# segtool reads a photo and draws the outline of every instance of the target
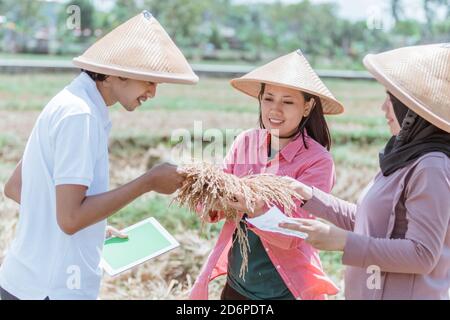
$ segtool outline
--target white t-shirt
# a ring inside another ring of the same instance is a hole
[[[93,80],[86,73],[81,73],[73,82],[54,97],[46,106],[38,118],[26,146],[22,162],[22,184],[20,214],[16,236],[0,269],[0,286],[20,299],[97,299],[102,273],[99,265],[105,234],[106,220],[86,228],[71,236],[64,233],[57,224],[55,186],[65,184],[74,184],[88,186],[87,196],[107,192],[109,183],[108,137],[111,126],[108,109]]]

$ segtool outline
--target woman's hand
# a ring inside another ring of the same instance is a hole
[[[106,229],[106,238],[115,237],[124,239],[128,238],[128,235],[119,231],[119,230],[111,226],[107,226]]]
[[[245,199],[242,195],[235,195],[235,200],[237,201],[231,201],[227,204],[228,206],[233,208],[240,212],[246,213],[249,217],[253,218],[261,215],[265,213],[268,209],[265,203],[265,202],[260,199],[257,199],[253,204],[254,209],[248,208]]]
[[[310,186],[306,185],[299,181],[290,177],[286,176],[282,178],[284,179],[289,183],[291,188],[300,195],[301,198],[305,201],[307,201],[311,199],[313,195],[312,194],[312,189]]]
[[[330,251],[344,251],[346,241],[349,231],[345,230],[318,220],[308,219],[290,219],[291,222],[280,223],[279,226],[283,228],[289,229],[306,233],[309,236],[304,240],[316,249]]]

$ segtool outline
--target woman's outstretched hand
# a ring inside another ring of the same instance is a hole
[[[286,176],[282,178],[284,179],[289,183],[291,188],[300,195],[301,199],[305,201],[307,201],[311,199],[313,195],[312,192],[312,188],[309,186],[293,178]]]
[[[290,222],[279,223],[280,227],[302,232],[309,235],[305,241],[310,244],[316,249],[330,251],[344,251],[346,241],[349,231],[342,229],[330,224],[327,224],[319,220],[307,219],[290,219]]]

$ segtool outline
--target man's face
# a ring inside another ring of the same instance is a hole
[[[137,80],[121,78],[121,77],[110,76],[108,79],[111,91],[111,93],[115,99],[117,101],[128,111],[133,111],[142,104],[146,100],[155,96],[157,84],[153,82],[150,82]]]

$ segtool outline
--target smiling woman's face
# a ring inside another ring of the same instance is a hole
[[[394,112],[392,103],[390,98],[388,94],[382,106],[381,107],[382,111],[384,111],[386,120],[392,135],[398,135],[401,129],[401,127],[396,117]]]
[[[273,135],[281,137],[286,137],[292,135],[297,130],[302,118],[308,115],[311,109],[312,101],[305,101],[303,94],[298,90],[272,85],[267,84],[261,99],[261,116],[264,127],[268,130],[270,130]]]

